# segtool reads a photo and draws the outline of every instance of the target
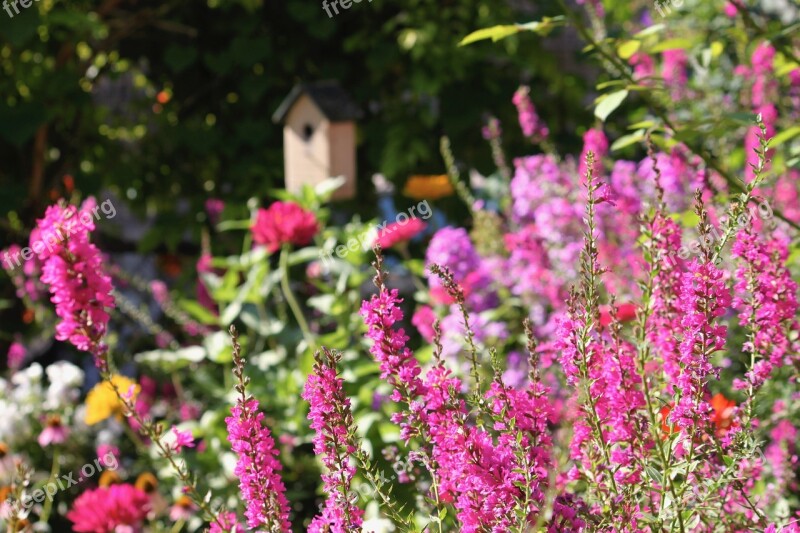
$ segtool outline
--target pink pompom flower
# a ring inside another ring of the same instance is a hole
[[[278,250],[285,244],[291,244],[297,246],[308,245],[319,230],[319,224],[314,214],[295,203],[277,201],[265,209],[259,209],[255,222],[251,228],[255,242],[266,247],[272,253]]]
[[[150,500],[146,493],[129,484],[115,484],[108,487],[102,487],[84,492],[74,501],[72,509],[65,515],[73,524],[73,531],[81,533],[110,533],[120,530],[140,527],[150,508]]]

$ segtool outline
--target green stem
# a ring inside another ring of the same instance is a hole
[[[314,337],[299,305],[290,287],[288,258],[289,260],[289,245],[284,245],[281,252],[280,258],[281,280],[281,286],[284,296],[296,319],[305,339],[308,348],[313,351],[317,349]]]
[[[48,480],[48,485],[55,482],[59,475],[60,471],[60,458],[59,447],[54,448],[53,462],[50,476]],[[46,524],[47,524],[52,508],[55,496],[48,496],[44,505],[43,510],[40,516],[40,522]]]

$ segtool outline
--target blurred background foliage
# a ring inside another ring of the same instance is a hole
[[[444,171],[438,149],[439,135],[450,135],[458,155],[489,172],[492,158],[479,129],[490,111],[499,110],[509,144],[523,143],[509,99],[522,80],[532,85],[536,101],[547,101],[540,111],[555,139],[579,146],[575,128],[591,117],[584,80],[575,74],[581,45],[575,40],[546,42],[533,35],[519,35],[494,45],[488,43],[457,49],[458,41],[476,28],[558,14],[557,4],[487,0],[411,0],[400,6],[386,0],[362,2],[330,19],[319,2],[294,0],[271,2],[258,0],[152,1],[132,0],[68,1],[38,0],[12,18],[0,11],[0,180],[4,189],[0,202],[5,240],[20,241],[15,228],[29,227],[47,203],[75,186],[86,195],[108,191],[129,201],[138,213],[155,215],[157,228],[138,244],[141,251],[162,247],[176,249],[182,240],[199,243],[199,224],[189,236],[181,217],[202,217],[202,203],[211,196],[233,201],[268,197],[270,189],[283,186],[282,131],[269,118],[296,82],[334,78],[340,81],[366,113],[359,125],[359,201],[349,206],[368,205],[363,200],[373,194],[369,177],[379,171],[401,187],[409,174]]]

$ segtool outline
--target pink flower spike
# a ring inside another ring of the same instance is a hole
[[[355,426],[350,407],[350,401],[343,391],[343,381],[337,374],[338,355],[324,348],[322,353],[315,354],[315,364],[312,372],[307,381],[302,397],[312,405],[308,417],[311,422],[311,427],[316,433],[314,440],[314,451],[321,459],[327,470],[323,475],[324,489],[328,496],[321,514],[315,517],[308,529],[311,533],[356,531],[361,529],[363,512],[356,504],[359,498],[351,486],[356,470],[352,456],[356,449],[357,444],[352,436],[352,431]]]
[[[37,221],[37,228],[31,234],[31,246],[42,264],[41,281],[48,286],[59,322],[56,326],[56,340],[72,342],[78,349],[94,354],[97,367],[104,371],[106,367],[105,358],[107,347],[103,342],[109,320],[109,310],[115,306],[110,277],[105,273],[104,260],[100,252],[90,241],[89,236],[95,228],[91,209],[96,203],[90,198],[81,209],[61,204],[51,206],[46,210],[44,218]]]

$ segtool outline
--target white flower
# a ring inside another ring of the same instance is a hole
[[[24,409],[25,406],[18,405],[13,401],[9,401],[4,399],[0,399],[0,441],[4,442],[13,447],[15,445],[31,437],[30,430],[31,424],[27,422],[27,417],[31,409]]]
[[[38,363],[34,363],[25,369],[17,372],[12,376],[11,380],[13,387],[10,394],[10,399],[15,403],[19,404],[21,409],[23,405],[33,407],[35,411],[41,409],[43,401],[43,392],[42,385],[43,369]]]
[[[59,361],[47,367],[46,372],[50,384],[47,391],[45,405],[46,409],[59,410],[67,406],[74,405],[78,400],[80,393],[79,389],[83,383],[84,379],[84,372],[78,367],[66,361]]]

